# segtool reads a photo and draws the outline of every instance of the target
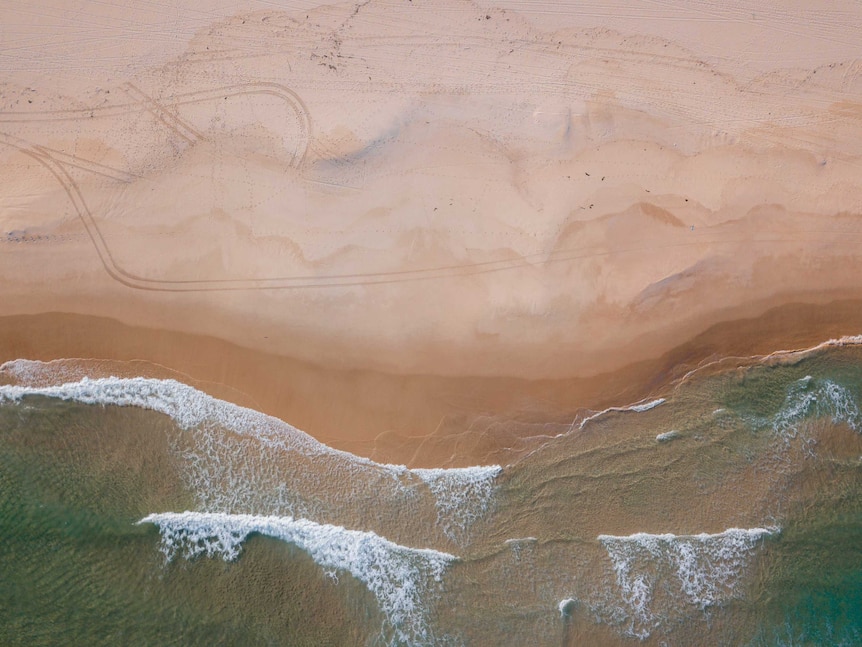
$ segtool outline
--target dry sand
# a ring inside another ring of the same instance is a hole
[[[0,11],[0,174],[0,359],[76,357],[146,361],[158,365],[104,365],[103,370],[172,374],[218,395],[274,413],[330,443],[379,458],[434,465],[493,459],[523,436],[555,432],[581,408],[623,404],[654,393],[682,370],[712,355],[761,353],[860,332],[862,85],[858,40],[862,9],[847,1],[816,12],[799,3],[758,2],[729,7],[705,3],[495,3],[401,1],[325,6],[205,0],[176,10],[154,3],[7,3]]]

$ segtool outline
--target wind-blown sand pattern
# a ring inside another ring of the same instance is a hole
[[[575,645],[862,644],[862,404],[862,121],[861,7],[848,0],[817,7],[795,0],[621,2],[423,0],[154,2],[13,0],[0,7],[0,556],[0,644]]]

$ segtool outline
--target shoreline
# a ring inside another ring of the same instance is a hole
[[[477,463],[506,463],[527,451],[529,437],[542,435],[542,428],[567,426],[580,415],[661,396],[681,377],[701,365],[722,359],[769,355],[777,351],[807,348],[831,339],[859,332],[850,328],[851,322],[862,321],[862,300],[832,302],[825,305],[787,304],[771,309],[762,316],[717,324],[658,356],[609,372],[596,365],[594,374],[555,379],[531,380],[514,377],[404,375],[368,370],[334,368],[243,347],[228,340],[161,329],[130,326],[103,317],[58,313],[0,317],[0,363],[16,359],[86,361],[90,376],[174,378],[218,398],[280,418],[326,444],[380,462],[403,463],[411,467],[461,467]]]

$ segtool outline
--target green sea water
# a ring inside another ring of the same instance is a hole
[[[0,407],[2,438],[0,457],[0,562],[4,567],[0,586],[0,645],[358,645],[364,608],[374,609],[374,603],[360,586],[348,587],[349,599],[334,588],[308,556],[289,545],[263,537],[255,538],[242,560],[232,563],[204,559],[168,567],[158,549],[159,535],[155,527],[134,524],[151,510],[191,508],[194,503],[169,462],[166,429],[174,426],[169,418],[134,408],[101,408],[42,399],[30,405]]]
[[[121,382],[102,403],[56,393],[0,395],[0,645],[374,645],[405,644],[480,645],[862,645],[862,350],[843,346],[761,363],[726,362],[720,369],[692,377],[663,393],[664,402],[646,410],[607,412],[557,438],[546,438],[498,472],[413,473],[329,452],[289,428],[185,390],[178,392],[172,416],[141,406],[106,404],[142,385]],[[157,523],[137,523],[148,515],[188,511],[198,514]],[[6,365],[5,382],[26,384],[27,373]],[[159,396],[161,402],[177,389],[164,384]],[[93,382],[86,393],[102,393]],[[187,420],[176,411],[195,411]]]

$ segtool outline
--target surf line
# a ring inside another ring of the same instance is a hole
[[[599,535],[596,540],[607,550],[622,606],[611,612],[625,617],[624,634],[643,640],[668,620],[680,614],[686,605],[705,612],[707,608],[738,596],[746,571],[763,539],[781,532],[779,527],[770,526],[754,528],[730,528],[720,533],[688,535],[638,533],[627,536]]]
[[[147,378],[107,378],[89,379],[85,377],[79,381],[40,387],[13,385],[0,385],[0,404],[19,402],[26,397],[40,396],[98,406],[137,407],[170,416],[182,430],[208,434],[218,433],[221,429],[259,441],[261,448],[292,454],[307,462],[316,457],[325,457],[344,469],[364,487],[371,487],[372,479],[380,479],[378,485],[393,488],[393,492],[403,499],[412,497],[417,487],[430,492],[438,514],[438,525],[445,536],[456,543],[467,541],[470,535],[470,527],[490,510],[496,488],[495,481],[503,470],[500,465],[491,465],[442,469],[411,469],[404,465],[382,463],[325,445],[306,433],[275,417],[216,398],[178,381]],[[213,502],[211,489],[195,487],[201,510],[225,512],[254,512],[260,514],[298,514],[308,517],[308,510],[291,508],[249,509],[248,505],[236,506],[235,491],[230,493],[229,501]],[[28,377],[34,363],[18,360],[0,365],[0,373],[9,373],[15,378]],[[297,489],[286,503],[299,504],[305,494]],[[204,463],[196,458],[191,462],[198,467]],[[346,502],[331,502],[335,507],[343,507]]]
[[[459,559],[454,555],[432,549],[401,546],[369,531],[361,531],[289,517],[195,512],[149,514],[135,525],[155,524],[161,533],[161,550],[169,563],[179,554],[190,560],[202,555],[234,561],[239,557],[243,544],[251,534],[260,534],[292,544],[307,553],[320,568],[347,572],[366,586],[376,599],[395,644],[435,644],[434,636],[426,617],[428,606],[423,598],[442,582],[443,575],[449,566]]]
[[[578,429],[582,430],[587,423],[609,413],[618,412],[633,412],[640,413],[648,411],[665,403],[666,398],[658,398],[653,400],[632,405],[626,406],[618,406],[610,407],[586,417],[579,423]],[[571,427],[574,428],[574,422]]]

